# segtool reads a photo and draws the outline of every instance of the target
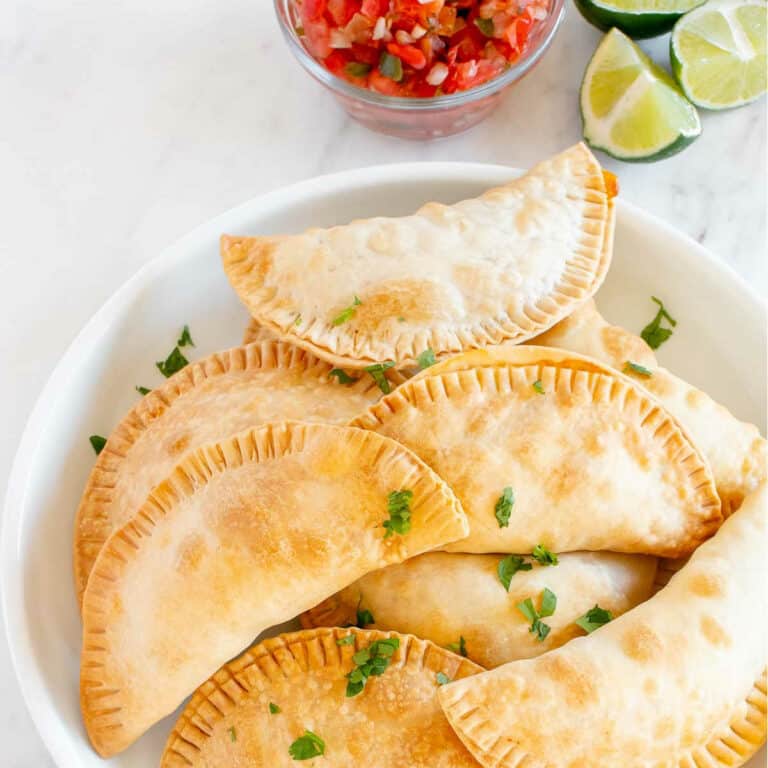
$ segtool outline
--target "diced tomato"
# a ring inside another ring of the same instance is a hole
[[[323,18],[316,21],[308,20],[304,22],[304,37],[307,42],[307,46],[311,53],[316,57],[322,59],[326,58],[331,53],[332,49],[330,45],[330,28]]]
[[[325,12],[327,5],[327,0],[301,0],[299,6],[300,16],[305,25],[307,21],[312,21],[320,19]]]
[[[356,12],[360,11],[360,0],[327,0],[327,9],[337,26],[343,27],[347,25]]]
[[[341,50],[334,50],[325,58],[324,63],[327,69],[336,75],[340,75],[344,73],[344,69],[351,59],[347,53]]]
[[[385,15],[389,9],[389,0],[362,0],[360,12],[369,18],[373,20]]]
[[[426,65],[426,58],[423,52],[415,47],[393,43],[389,43],[387,46],[388,51],[395,56],[398,56],[402,62],[411,66],[417,70],[423,69]]]
[[[371,71],[369,78],[369,87],[373,90],[386,95],[398,96],[402,94],[402,90],[400,85],[391,79],[381,74],[377,68]]]
[[[381,55],[378,49],[369,45],[365,45],[353,43],[351,49],[354,60],[374,66],[378,64]]]

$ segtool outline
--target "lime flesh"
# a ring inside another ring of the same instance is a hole
[[[714,0],[682,18],[675,26],[670,43],[670,57],[675,74],[686,95],[694,104],[709,109],[726,109],[749,103],[765,93],[768,83],[768,62],[766,58],[766,28],[767,6],[764,0]]]
[[[613,29],[603,39],[588,66],[582,83],[580,95],[584,137],[590,145],[622,160],[646,162],[661,159],[681,150],[701,134],[701,125],[695,108],[687,101],[670,75],[650,60],[633,42],[617,29]]]

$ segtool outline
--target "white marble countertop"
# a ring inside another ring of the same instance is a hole
[[[570,6],[565,24],[541,65],[507,97],[489,121],[464,135],[428,144],[410,143],[373,134],[350,121],[293,62],[279,35],[268,0],[130,0],[59,2],[55,0],[8,0],[0,5],[0,361],[0,403],[4,404],[0,445],[0,491],[4,492],[6,477],[25,419],[53,366],[85,321],[126,278],[170,243],[209,217],[271,188],[315,175],[362,165],[409,160],[468,160],[524,167],[580,138],[577,95],[581,74],[600,36]],[[606,164],[620,175],[623,196],[683,230],[727,262],[766,295],[765,101],[731,113],[704,115],[704,135],[680,156],[652,165]],[[52,765],[20,698],[4,640],[0,638],[0,735],[4,766],[41,768]],[[664,37],[644,47],[663,60],[667,43]]]

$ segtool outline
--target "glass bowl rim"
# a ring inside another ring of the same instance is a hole
[[[301,41],[290,21],[290,7],[295,0],[274,0],[274,6],[279,25],[289,47],[302,66],[316,79],[336,93],[347,98],[375,106],[398,110],[428,111],[468,104],[496,93],[522,77],[534,66],[549,47],[565,15],[565,0],[550,0],[550,11],[536,38],[536,46],[530,49],[502,74],[482,84],[465,91],[431,97],[413,97],[391,96],[356,86],[332,73],[313,57]]]

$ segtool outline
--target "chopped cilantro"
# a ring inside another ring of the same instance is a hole
[[[336,644],[339,646],[343,646],[350,645],[354,644],[355,639],[354,635],[350,634],[336,640]]]
[[[497,567],[497,572],[499,579],[508,593],[512,577],[519,571],[528,571],[532,570],[532,564],[524,561],[523,557],[516,555],[510,555],[500,560]]]
[[[588,633],[591,633],[611,621],[613,618],[611,611],[601,608],[596,604],[593,608],[589,610],[574,623]]]
[[[441,671],[436,674],[436,679],[437,683],[441,686],[451,682],[451,680],[446,674]]]
[[[317,735],[311,731],[305,729],[305,733],[291,744],[289,748],[289,755],[296,761],[311,759],[325,754],[325,742]]]
[[[493,37],[495,32],[494,24],[493,19],[489,18],[477,18],[473,21],[477,27],[482,33],[485,37]]]
[[[532,552],[532,556],[540,565],[547,566],[553,566],[558,565],[559,560],[557,555],[546,548],[544,545],[539,544],[534,547]]]
[[[542,593],[540,610],[535,609],[531,598],[527,598],[516,606],[519,610],[531,624],[529,631],[534,634],[539,642],[543,641],[549,633],[551,628],[540,619],[553,615],[555,611],[557,603],[556,595],[546,587]]]
[[[235,726],[231,726],[228,730],[230,736],[230,740],[234,743],[237,739],[236,731]]]
[[[281,712],[282,711],[280,707],[276,704],[272,702],[269,702],[269,706],[268,704],[270,714],[277,714]]]
[[[495,514],[499,527],[508,527],[512,508],[515,501],[514,491],[512,487],[505,487],[502,494],[498,499],[495,505]]]
[[[401,323],[406,322],[406,321],[405,317],[401,316],[400,315],[397,319],[397,321]]]
[[[383,526],[386,530],[384,538],[387,538],[394,533],[405,534],[409,532],[411,528],[411,512],[410,503],[413,497],[413,492],[409,490],[400,490],[390,492],[387,498],[388,512],[390,519],[384,522]]]
[[[302,317],[301,313],[297,313],[294,322],[294,326],[298,326],[300,325],[302,321]]]
[[[96,454],[99,455],[103,449],[106,444],[107,440],[103,436],[97,435],[91,435],[89,438],[92,447]]]
[[[548,617],[553,615],[555,611],[557,603],[556,595],[550,590],[548,588],[544,588],[541,601],[541,607],[538,614],[542,617]]]
[[[403,78],[403,71],[402,62],[400,58],[387,52],[383,52],[380,58],[379,65],[379,70],[382,75],[396,82],[400,82]]]
[[[449,643],[447,647],[452,651],[459,654],[464,657],[467,657],[466,642],[464,637],[460,636],[458,643]]]
[[[633,373],[647,378],[652,376],[653,372],[647,368],[643,366],[636,363],[630,361],[626,361],[623,370],[624,373]]]
[[[657,304],[659,308],[654,318],[649,324],[645,326],[641,332],[641,336],[646,343],[654,350],[659,348],[673,333],[673,329],[676,326],[677,322],[667,311],[662,301],[653,295],[650,299]],[[665,328],[661,324],[665,318],[673,328]]]
[[[389,667],[392,655],[399,647],[399,638],[388,638],[372,642],[368,647],[356,652],[352,658],[356,666],[346,677],[348,681],[346,691],[346,697],[353,697],[357,695],[364,689],[369,677],[381,675]]]
[[[188,325],[184,325],[182,332],[177,342],[178,347],[190,346],[195,347],[196,345],[192,339]]]
[[[341,311],[332,321],[332,326],[338,326],[347,322],[356,314],[356,307],[361,305],[362,303],[356,294],[352,304]]]
[[[137,385],[135,388],[137,392],[143,396],[149,394],[152,390],[149,388]]]
[[[164,361],[159,361],[155,364],[164,377],[168,378],[184,368],[189,362],[181,352],[177,345]]]
[[[431,348],[428,348],[418,355],[417,360],[418,365],[420,370],[423,370],[433,365],[437,362],[434,352]]]
[[[533,383],[532,387],[538,394],[542,395],[546,394],[542,383],[541,380],[537,380]]]
[[[336,377],[340,384],[348,385],[357,382],[358,378],[350,377],[343,369],[335,368],[331,370],[329,376]]]
[[[371,71],[371,65],[366,63],[353,61],[346,64],[344,68],[345,73],[353,77],[364,77]]]
[[[386,377],[384,372],[395,365],[394,361],[384,361],[386,362],[372,364],[363,369],[368,373],[369,373],[384,394],[389,394],[391,391],[391,386],[389,381]]]
[[[373,615],[370,610],[366,609],[361,610],[358,606],[356,613],[356,626],[360,628],[364,628],[367,626],[375,623],[375,619]]]

